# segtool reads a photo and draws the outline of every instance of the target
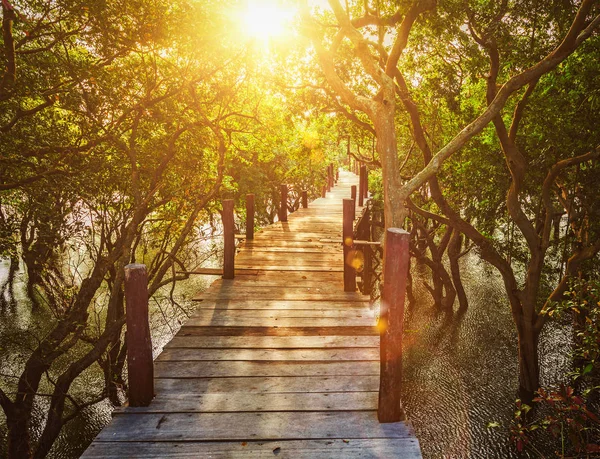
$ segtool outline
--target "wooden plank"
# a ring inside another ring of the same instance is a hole
[[[332,301],[345,302],[344,301],[369,303],[370,298],[357,292],[330,291],[326,294],[323,288],[319,287],[307,287],[303,288],[295,287],[290,287],[286,290],[277,288],[272,288],[266,289],[253,286],[241,286],[232,288],[228,286],[216,286],[193,298],[201,298],[207,300],[211,299],[215,300],[240,299],[250,298],[254,300],[269,299],[283,299],[301,301],[321,301],[325,300]]]
[[[373,459],[390,458],[417,459],[421,458],[418,440],[414,438],[388,439],[383,437],[374,439],[349,439],[269,441],[221,442],[165,442],[161,443],[151,442],[96,442],[83,454],[83,459],[160,458],[168,457],[179,458],[207,458],[222,459],[227,458],[248,459],[263,458],[308,459],[320,458],[337,459]]]
[[[356,318],[349,317],[345,318],[288,318],[284,317],[280,318],[262,317],[237,317],[233,314],[229,315],[209,317],[211,316],[193,316],[186,321],[186,326],[215,326],[238,327],[311,327],[332,327],[355,326],[371,326],[375,325],[375,319],[366,317]]]
[[[322,301],[348,302],[368,304],[369,298],[359,293],[349,292],[336,292],[329,295],[324,295],[321,293],[299,293],[282,291],[282,289],[270,289],[266,291],[257,289],[242,291],[237,291],[235,289],[223,292],[204,292],[192,298],[193,301],[211,300],[215,301],[236,300],[245,300],[250,296],[253,301],[266,300],[311,301]]]
[[[343,272],[343,268],[340,263],[340,267],[314,266],[307,266],[287,264],[284,261],[277,264],[272,263],[267,266],[263,266],[257,263],[248,264],[244,263],[240,263],[239,269],[277,271],[291,271],[296,272],[300,271],[305,272]]]
[[[115,410],[112,415],[119,415],[131,413],[146,413],[193,412],[200,413],[223,412],[247,412],[251,411],[260,412],[287,411],[349,411],[372,410],[377,408],[378,391],[370,392],[345,392],[329,393],[325,392],[297,393],[236,393],[165,395],[160,394],[150,407],[136,408],[128,407]]]
[[[276,287],[289,286],[291,283],[299,286],[311,286],[324,287],[329,289],[336,288],[341,285],[343,288],[343,282],[339,279],[319,279],[318,276],[300,276],[290,280],[283,275],[282,276],[269,278],[264,278],[261,276],[238,276],[232,281],[224,280],[231,283],[227,284],[234,287],[244,287],[242,286],[259,288]],[[217,286],[224,284],[214,282],[213,285]],[[221,278],[219,282],[223,281]]]
[[[333,376],[257,377],[190,378],[160,378],[155,380],[155,387],[157,394],[168,396],[175,395],[193,395],[215,393],[286,393],[339,392],[370,392],[377,391],[379,386],[379,377],[374,375],[366,375],[359,378],[352,376],[337,375]]]
[[[313,326],[307,327],[268,327],[264,326],[252,327],[216,326],[191,326],[186,323],[181,329],[179,333],[183,336],[290,336],[363,336],[374,335],[379,336],[379,331],[376,326],[368,327],[344,326],[324,327],[326,326],[317,327]]]
[[[369,305],[363,301],[330,301],[322,300],[318,301],[314,300],[309,301],[305,300],[273,300],[275,299],[259,300],[225,299],[196,299],[199,303],[199,308],[214,309],[241,310],[246,309],[263,309],[267,310],[272,309],[308,310],[306,309],[323,310],[333,310],[346,309],[344,310],[364,309]]]
[[[365,438],[406,438],[412,435],[411,429],[404,423],[378,424],[375,411],[335,411],[333,412],[310,412],[200,413],[136,414],[124,414],[115,417],[109,426],[98,435],[96,441],[129,441],[133,439],[140,441],[175,441],[183,439],[187,441],[279,439],[308,439],[337,438],[342,439]]]
[[[250,376],[332,376],[345,375],[350,376],[379,375],[379,362],[371,361],[333,362],[323,363],[291,362],[229,361],[195,362],[173,362],[156,360],[155,365],[155,378],[170,378],[227,377]]]
[[[187,274],[209,275],[222,276],[223,272],[222,268],[197,268],[192,271],[188,271]],[[241,275],[257,275],[258,271],[255,269],[251,269],[251,270],[240,268],[236,266],[235,273],[236,276]]]
[[[222,349],[178,348],[170,347],[164,349],[162,353],[157,357],[156,361],[228,361],[310,361],[323,361],[327,362],[340,361],[379,361],[379,348],[321,349],[291,349],[286,350],[276,349]]]
[[[203,348],[208,349],[231,348],[271,349],[330,348],[366,348],[379,346],[379,336],[263,336],[259,337],[251,336],[215,336],[211,337],[197,336],[184,336],[178,333],[166,346],[166,348]]]
[[[375,318],[375,311],[363,308],[354,308],[350,309],[344,308],[339,309],[320,310],[318,309],[284,309],[280,310],[276,309],[240,309],[235,312],[235,317],[250,317],[257,318],[261,317],[268,318],[321,318]],[[207,308],[196,309],[196,311],[191,317],[226,317],[232,314],[231,309]]]

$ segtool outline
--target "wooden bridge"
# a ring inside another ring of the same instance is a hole
[[[377,416],[380,363],[379,333],[376,327],[376,318],[367,297],[357,292],[344,292],[342,241],[342,198],[350,198],[350,187],[357,182],[356,175],[342,172],[339,182],[326,196],[291,214],[285,223],[278,222],[256,233],[253,240],[242,243],[235,259],[235,279],[220,279],[196,298],[199,307],[154,362],[155,398],[148,407],[129,407],[115,411],[112,422],[99,434],[82,457],[88,458],[161,457],[203,457],[374,458],[421,458],[419,444],[407,422],[379,423]]]

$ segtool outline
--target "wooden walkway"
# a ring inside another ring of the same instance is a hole
[[[206,292],[198,295],[199,307],[155,361],[155,399],[148,408],[127,408],[116,411],[112,422],[102,431],[84,454],[84,458],[164,457],[235,458],[274,457],[299,458],[421,458],[419,446],[409,423],[379,424],[376,413],[379,383],[379,341],[375,317],[367,298],[358,293],[344,293],[341,238],[342,216],[342,199],[350,197],[350,186],[357,183],[356,175],[342,172],[337,186],[324,198],[320,198],[289,216],[287,223],[276,223],[256,233],[254,240],[243,243],[236,258],[236,276],[234,280],[216,280]]]

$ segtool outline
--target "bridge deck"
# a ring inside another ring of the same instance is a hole
[[[379,343],[375,317],[367,298],[358,293],[343,293],[343,273],[341,241],[342,199],[350,196],[350,186],[358,181],[354,175],[342,172],[339,183],[326,198],[318,199],[289,216],[287,223],[276,223],[256,233],[254,240],[243,243],[236,259],[236,279],[216,280],[208,290],[197,296],[199,307],[155,361],[155,399],[148,408],[126,408],[115,413],[113,420],[98,436],[82,457],[88,458],[129,457],[199,457],[380,458],[421,458],[419,446],[409,423],[378,424],[376,415],[379,379]]]

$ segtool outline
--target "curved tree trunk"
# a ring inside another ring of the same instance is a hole
[[[468,307],[468,300],[462,282],[459,264],[460,253],[462,246],[462,236],[460,232],[454,231],[448,247],[448,254],[453,284],[459,301],[459,310],[466,310]]]

